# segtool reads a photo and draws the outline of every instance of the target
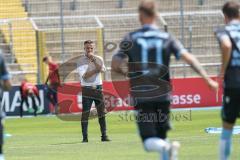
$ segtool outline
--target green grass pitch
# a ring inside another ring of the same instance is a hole
[[[108,114],[108,128],[109,136],[113,141],[105,143],[100,142],[100,131],[97,119],[91,120],[89,126],[89,143],[85,144],[81,144],[81,130],[79,122],[64,122],[55,117],[44,117],[16,119],[7,119],[5,123],[6,132],[13,135],[6,140],[4,148],[5,155],[7,160],[154,160],[158,159],[158,155],[155,153],[146,153],[143,149],[140,139],[138,136],[135,123],[129,113],[127,119],[124,111],[119,113]],[[172,122],[174,129],[169,134],[169,138],[172,140],[177,140],[181,142],[180,156],[179,160],[214,160],[218,159],[218,149],[219,135],[210,135],[205,133],[204,129],[211,126],[218,127],[222,124],[219,117],[219,110],[209,110],[207,111],[192,111],[190,117],[190,111],[173,111]],[[233,140],[233,147],[234,147],[231,159],[236,160],[240,158],[240,135],[234,135]]]

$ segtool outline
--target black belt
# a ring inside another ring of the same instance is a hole
[[[91,89],[102,89],[102,85],[94,85],[90,86],[82,86],[82,88]]]

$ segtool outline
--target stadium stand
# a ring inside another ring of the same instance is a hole
[[[25,12],[23,7],[22,6],[21,2],[18,0],[1,0],[0,5],[1,3],[0,8],[0,19],[15,18],[19,18],[28,16],[27,15],[27,13]]]
[[[204,64],[207,69],[210,73],[210,75],[217,75],[219,71],[218,67],[213,65],[208,66],[208,64],[215,63],[220,63],[220,57],[218,45],[214,35],[214,30],[223,25],[222,14],[218,12],[191,12],[185,13],[184,18],[184,26],[183,24],[184,29],[183,36],[184,36],[182,40],[186,48],[195,54],[200,61],[200,62]],[[180,15],[172,15],[174,14],[168,15],[167,14],[162,16],[168,25],[168,31],[174,35],[181,40],[181,29],[179,26],[181,19]],[[197,76],[195,73],[186,71],[188,73],[184,76]],[[173,59],[174,64],[183,64],[183,62],[177,62]],[[174,77],[178,77],[182,75],[179,74],[174,74]],[[187,66],[185,70],[190,70]],[[177,67],[173,67],[174,69],[178,69]],[[177,71],[172,71],[175,72]]]
[[[121,3],[121,0],[63,0],[64,6],[64,15],[68,16],[85,15],[100,15],[123,14],[127,14],[136,13],[136,7],[140,0],[123,0]],[[59,16],[60,12],[60,8],[59,1],[55,0],[45,0],[41,1],[35,0],[23,0],[25,7],[28,12],[29,16],[34,17],[38,16],[42,17],[49,16]],[[184,5],[183,9],[186,11],[193,11],[208,10],[219,9],[221,5],[226,1],[224,0],[184,0]],[[180,0],[157,0],[159,4],[159,8],[161,12],[174,12],[180,9]]]
[[[1,24],[0,27],[2,42],[6,42],[1,47],[8,57],[14,57],[14,61],[12,58],[12,62],[17,62],[19,72],[13,71],[14,77],[14,83],[19,83],[20,78],[17,78],[20,76],[22,79],[23,73],[27,79],[31,82],[35,83],[37,82],[36,71],[37,71],[36,42],[35,32],[31,24],[26,18],[26,20],[12,20],[10,21],[6,20],[5,23]],[[0,0],[0,19],[19,18],[23,18],[27,17],[27,13],[25,12],[21,2],[18,0],[11,0],[10,3],[6,0]],[[7,51],[6,48],[12,48]],[[13,52],[9,55],[9,51]],[[17,64],[12,64],[15,66]]]
[[[65,53],[62,58],[61,52],[62,54],[62,49],[61,34],[59,17],[58,19],[57,17],[49,19],[47,18],[40,19],[42,18],[37,19],[33,19],[38,27],[38,30],[44,32],[45,34],[45,43],[48,53],[52,56],[54,61],[58,61],[60,63],[67,59],[71,58],[80,54],[83,53],[83,44],[84,38],[92,39],[92,40],[96,41],[97,46],[98,45],[97,40],[97,30],[99,27],[94,17],[86,18],[82,17],[76,18],[66,18],[64,22],[64,36],[65,44],[64,42],[65,52]]]
[[[59,63],[62,63],[69,59],[80,55],[84,53],[83,50],[83,43],[86,39],[90,39],[94,41],[96,45],[97,50],[100,55],[103,56],[103,42],[102,27],[99,23],[99,19],[95,16],[90,16],[86,17],[64,17],[64,53],[62,52],[61,29],[60,21],[59,17],[37,18],[33,18],[34,23],[37,27],[38,32],[44,35],[44,39],[38,41],[42,42],[41,45],[45,47],[46,53],[43,54],[48,54],[52,56],[53,60]],[[64,72],[68,71],[68,69],[64,67]],[[67,77],[71,77],[70,73]],[[73,81],[79,80],[78,78]]]
[[[4,54],[5,60],[7,63],[11,63],[14,62],[14,59],[13,55],[11,51],[11,44],[7,44],[5,40],[4,35],[1,31],[0,33],[0,48],[3,54]]]
[[[41,55],[51,55],[54,61],[63,62],[71,58],[79,55],[83,53],[83,48],[82,44],[84,40],[91,39],[95,41],[97,45],[97,51],[100,55],[104,56],[107,66],[110,67],[110,62],[112,54],[116,52],[116,50],[108,52],[106,49],[103,55],[104,46],[110,42],[114,42],[118,45],[124,35],[128,32],[132,31],[140,26],[136,12],[136,7],[140,0],[63,0],[64,28],[64,54],[62,44],[60,16],[60,1],[56,0],[44,0],[40,1],[36,0],[1,0],[0,5],[3,8],[0,13],[0,18],[4,18],[4,23],[0,22],[0,46],[4,51],[9,63],[18,62],[20,72],[25,73],[29,72],[28,78],[32,82],[37,83],[36,75],[38,67],[37,64],[37,53]],[[219,10],[221,6],[226,0],[184,0],[183,3],[184,16],[181,20],[180,5],[180,0],[157,0],[162,17],[159,20],[159,25],[162,29],[167,26],[169,32],[173,33],[176,37],[183,41],[186,47],[195,54],[212,75],[216,75],[219,69],[218,64],[220,61],[220,56],[213,32],[215,28],[223,25],[222,16]],[[182,62],[176,62],[173,57],[172,75],[174,77],[197,76]],[[26,18],[24,19],[17,19],[5,20],[8,18]],[[110,79],[108,74],[105,79]],[[42,68],[40,63],[40,70],[43,72]],[[183,20],[184,24],[180,24]]]
[[[128,14],[124,15],[113,15],[103,16],[99,16],[99,18],[102,23],[104,27],[104,36],[105,44],[112,43],[119,44],[122,40],[123,36],[132,31],[135,29],[140,27],[140,22],[139,24],[138,18],[136,14]],[[112,55],[117,51],[115,50],[114,50],[110,52],[105,52],[105,59],[107,66],[110,66],[111,62]],[[159,19],[158,24],[163,30],[163,25]]]
[[[220,12],[209,12],[209,14],[203,14],[200,12],[190,12],[184,16],[184,23],[184,38],[185,46],[197,56],[200,60],[210,71],[212,75],[216,75],[218,71],[218,66],[208,66],[208,64],[220,62],[220,56],[215,39],[213,32],[215,28],[223,24],[222,19]],[[89,26],[93,27],[97,27],[96,22],[93,17],[91,21],[88,17],[88,22],[85,21],[83,22],[83,17],[79,18],[75,17],[65,17],[65,30],[69,30],[64,33],[65,39],[65,47],[66,51],[64,59],[70,58],[79,55],[83,50],[81,43],[82,43],[82,39],[80,37],[88,38],[96,40],[95,34],[91,35],[89,32],[83,31],[85,27]],[[140,26],[136,14],[126,14],[124,15],[102,15],[98,16],[99,19],[104,27],[104,44],[107,44],[109,42],[113,42],[119,44],[123,36],[130,31],[132,31]],[[45,28],[46,36],[46,46],[48,53],[54,57],[54,60],[61,62],[61,36],[59,28],[60,28],[59,19],[52,20],[46,19],[36,19],[35,21],[38,26]],[[179,13],[171,14],[166,13],[162,16],[168,26],[168,31],[174,34],[176,37],[181,39],[181,29],[179,26],[181,20]],[[182,77],[183,69],[185,69],[184,73],[189,73],[183,76],[197,76],[193,73],[189,71],[189,67],[184,66],[183,62],[176,62],[173,58],[173,63],[180,67],[176,67],[173,64],[173,69],[172,73],[174,77]],[[108,67],[110,66],[111,60],[112,55],[116,50],[109,52],[104,52],[105,60]],[[163,25],[159,19],[159,25],[163,30]],[[202,28],[201,24],[208,24],[203,27]],[[109,79],[110,75],[105,76]],[[82,19],[80,22],[79,19]]]

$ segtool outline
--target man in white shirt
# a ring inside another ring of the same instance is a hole
[[[101,139],[102,142],[110,141],[107,136],[106,131],[105,109],[104,101],[102,91],[102,83],[101,72],[105,72],[106,69],[102,58],[96,55],[94,55],[94,42],[90,40],[86,40],[84,44],[85,55],[80,58],[80,60],[79,64],[81,64],[78,68],[78,72],[80,77],[82,89],[82,104],[83,108],[81,121],[82,131],[83,141],[81,142],[85,143],[88,142],[88,120],[91,108],[93,102],[95,102],[95,106],[97,110],[100,127],[102,136]]]

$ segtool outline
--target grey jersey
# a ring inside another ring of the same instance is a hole
[[[231,88],[240,89],[240,22],[238,21],[233,21],[227,25],[223,28],[217,30],[216,34],[220,44],[222,41],[224,38],[224,37],[228,37],[231,41],[232,45],[232,48],[230,60],[228,65],[226,71],[224,78],[224,88]]]
[[[0,104],[1,104],[3,93],[3,91],[2,84],[4,80],[9,80],[10,78],[9,74],[7,70],[5,62],[2,54],[1,53],[0,51]],[[2,109],[0,111],[0,117],[3,117],[4,115]]]
[[[186,52],[186,50],[181,43],[168,33],[164,32],[160,30],[156,27],[151,25],[146,25],[140,29],[127,35],[124,40],[123,43],[129,42],[129,45],[125,45],[121,46],[119,53],[123,53],[127,55],[129,60],[129,75],[130,79],[131,91],[136,90],[132,95],[136,97],[140,97],[140,101],[146,97],[150,98],[151,101],[162,101],[171,100],[169,94],[171,90],[170,79],[168,68],[169,68],[170,58],[172,54],[179,60],[182,53]],[[142,96],[137,96],[140,92]],[[144,96],[142,93],[145,93]]]

